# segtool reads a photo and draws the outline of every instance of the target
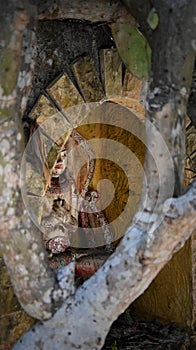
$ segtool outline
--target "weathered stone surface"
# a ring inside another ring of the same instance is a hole
[[[84,20],[94,22],[100,22],[115,21],[121,19],[122,16],[128,20],[126,21],[135,22],[134,18],[133,18],[119,0],[113,2],[102,0],[98,2],[94,0],[89,3],[89,1],[78,0],[70,3],[70,0],[58,0],[57,2],[49,1],[49,0],[43,4],[41,2],[38,7],[38,13],[40,19],[60,19],[73,19]]]
[[[94,63],[91,57],[88,55],[74,63],[72,67],[80,87],[81,87],[82,93],[86,102],[95,102],[100,100],[104,98],[104,91],[96,71]]]
[[[74,85],[66,74],[64,74],[59,80],[48,89],[49,93],[53,96],[58,103],[65,112],[66,114],[66,109],[75,105],[81,104],[84,102],[80,94]]]
[[[36,120],[39,118],[39,124],[41,124],[43,123],[49,118],[56,114],[58,111],[45,96],[41,95],[36,105],[33,110],[30,114],[31,119]]]
[[[71,20],[63,21],[55,20],[51,21],[47,20],[38,21],[37,30],[37,39],[36,58],[34,77],[26,111],[27,116],[30,113],[35,104],[35,103],[40,96],[44,88],[46,88],[56,81],[59,76],[64,72],[68,74],[73,83],[77,86],[77,82],[76,82],[70,65],[75,62],[76,58],[80,58],[85,53],[89,53],[95,62],[99,61],[98,54],[99,49],[112,47],[114,44],[111,36],[111,32],[108,26],[104,24],[100,26],[87,22],[75,21]],[[93,45],[92,42],[92,37],[93,39]]]

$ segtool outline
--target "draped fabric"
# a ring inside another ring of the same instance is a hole
[[[77,256],[77,249],[89,248],[93,249],[100,247],[110,251],[113,239],[113,235],[112,230],[103,212],[97,209],[97,202],[101,194],[96,191],[90,189],[90,183],[92,179],[95,167],[95,156],[88,142],[75,130],[73,130],[65,145],[63,150],[66,158],[66,167],[62,174],[57,177],[52,177],[50,184],[48,186],[44,200],[41,224],[42,230],[42,234],[45,245],[51,255],[51,266],[58,267],[61,260],[67,263],[74,257],[70,258],[69,247],[74,247]],[[80,268],[82,271],[81,256],[80,258]],[[55,165],[58,167],[58,158]],[[100,264],[96,263],[96,267]]]

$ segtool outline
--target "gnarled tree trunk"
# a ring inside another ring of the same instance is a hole
[[[194,0],[178,1],[155,1],[154,7],[158,15],[159,21],[158,27],[154,30],[147,24],[146,20],[151,9],[151,3],[147,1],[124,1],[141,26],[142,31],[148,39],[152,49],[151,79],[146,108],[147,151],[145,165],[145,172],[148,183],[144,186],[138,211],[133,220],[133,225],[129,227],[122,241],[114,253],[96,274],[75,291],[73,287],[73,264],[69,266],[57,280],[49,267],[45,250],[38,234],[31,230],[31,223],[21,201],[19,179],[19,164],[22,153],[22,131],[20,127],[20,116],[25,107],[32,75],[32,66],[33,52],[28,52],[21,63],[19,58],[22,47],[22,35],[26,33],[28,47],[33,47],[33,27],[36,23],[36,8],[29,6],[18,9],[16,1],[8,1],[10,8],[3,4],[2,9],[3,17],[1,34],[4,45],[2,52],[3,63],[9,56],[9,67],[12,67],[16,78],[20,68],[18,79],[18,113],[13,113],[13,108],[16,104],[16,83],[8,88],[3,86],[1,99],[3,103],[1,124],[2,150],[6,163],[1,164],[3,199],[0,236],[2,251],[17,295],[24,308],[29,314],[44,322],[37,324],[15,345],[14,349],[57,349],[61,348],[76,349],[100,349],[112,323],[147,287],[160,270],[172,256],[175,251],[181,247],[196,227],[195,215],[196,205],[196,182],[192,183],[186,193],[182,195],[182,182],[185,148],[184,129],[186,109],[194,63],[196,34],[194,24],[196,13],[196,5]],[[1,84],[9,75],[2,63],[1,68]],[[173,195],[178,198],[170,200]]]

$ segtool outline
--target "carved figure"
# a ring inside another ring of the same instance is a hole
[[[96,203],[101,195],[95,190],[90,190],[89,186],[92,179],[95,167],[95,163],[94,154],[88,142],[75,130],[73,130],[68,140],[60,152],[52,170],[52,176],[50,184],[47,188],[43,206],[43,211],[41,223],[43,239],[47,250],[49,251],[51,264],[55,269],[74,260],[78,261],[76,267],[77,275],[81,275],[86,277],[90,274],[94,273],[103,262],[108,254],[104,255],[103,250],[110,252],[112,251],[113,234],[111,228],[103,212],[98,209]],[[97,260],[93,262],[92,257],[93,253]],[[85,248],[91,248],[90,251]]]

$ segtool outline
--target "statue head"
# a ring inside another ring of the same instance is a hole
[[[54,166],[52,170],[52,177],[55,178],[59,177],[65,170],[67,165],[67,153],[66,149],[63,149],[60,153]]]

